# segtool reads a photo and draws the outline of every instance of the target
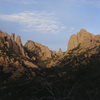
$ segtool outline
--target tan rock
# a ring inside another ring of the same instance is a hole
[[[79,31],[75,36],[75,34],[71,36],[71,38],[69,40],[68,47],[67,51],[71,50],[79,46],[81,47],[79,48],[84,48],[82,49],[92,47],[98,44],[99,46],[100,42],[100,35],[96,36],[98,35],[94,35],[90,33],[83,29],[81,31],[80,29],[80,33]]]
[[[26,55],[22,44],[20,36],[17,36],[16,41],[15,40],[15,35],[13,32],[11,36],[4,32],[0,31],[0,40],[1,44],[2,44],[8,48],[13,50],[11,51],[14,51],[17,55],[21,55],[25,57]]]
[[[78,46],[78,42],[77,35],[73,34],[75,35],[72,35],[69,41],[68,46],[68,51]]]
[[[9,64],[9,60],[4,57],[1,56],[0,59],[0,66],[5,66],[6,68]]]
[[[27,61],[24,61],[24,63],[27,67],[34,68],[38,68],[38,66],[37,66],[31,62]]]
[[[26,48],[31,52],[32,52],[32,55],[29,56],[34,56],[42,60],[47,60],[45,59],[51,58],[51,52],[48,47],[40,44],[32,41],[28,41],[25,45]]]
[[[16,39],[16,43],[20,46],[22,46],[22,42],[20,36],[17,36]]]
[[[11,36],[11,38],[14,42],[15,38],[15,33],[12,33]]]
[[[25,52],[23,48],[22,42],[20,36],[17,36],[16,39],[16,43],[18,44],[20,52],[23,56],[25,56]]]

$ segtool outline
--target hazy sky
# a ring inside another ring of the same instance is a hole
[[[100,33],[100,0],[0,0],[0,29],[11,34],[11,32],[15,32],[16,34],[21,36],[24,44],[27,40],[32,40],[36,42],[38,42],[47,46],[51,49],[53,50],[57,50],[60,48],[62,48],[64,50],[66,50],[69,37],[72,36],[70,35],[76,33],[82,28],[83,28],[93,33],[98,34]]]

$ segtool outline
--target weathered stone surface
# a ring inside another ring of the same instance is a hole
[[[20,46],[22,46],[22,42],[20,36],[17,36],[16,39],[16,43]]]
[[[31,62],[27,61],[24,61],[24,63],[27,67],[32,68],[38,68],[38,66],[37,66]]]
[[[15,38],[15,33],[12,33],[11,36],[11,38],[14,42]]]
[[[16,54],[20,55],[25,56],[25,52],[22,44],[20,36],[17,36],[16,41],[15,40],[15,35],[13,32],[11,36],[4,32],[0,31],[0,40],[1,44],[3,44],[10,49],[12,49]]]
[[[8,76],[7,79],[9,78],[10,79],[17,79],[17,78],[22,76],[23,75],[27,73],[25,72],[27,72],[32,75],[31,71],[29,72],[30,71],[26,69],[30,69],[30,70],[34,68],[38,68],[38,66],[34,64],[31,60],[31,59],[26,56],[26,53],[22,44],[21,39],[19,36],[16,38],[16,42],[15,39],[15,34],[12,34],[11,36],[6,33],[2,32],[0,32],[0,72],[3,73],[1,72],[6,73],[10,73],[10,76]]]
[[[20,51],[23,56],[25,56],[25,52],[23,48],[22,43],[20,36],[17,36],[16,39],[16,43],[18,44],[19,48]]]
[[[71,50],[79,46],[81,47],[79,48],[84,48],[82,49],[87,48],[97,45],[99,45],[100,43],[100,35],[94,35],[90,33],[83,29],[81,30],[79,30],[81,31],[76,34],[72,35],[70,39],[69,40],[68,47],[67,51]]]
[[[78,46],[78,44],[77,35],[73,34],[75,35],[72,35],[69,41],[68,46],[68,51]]]
[[[42,60],[47,60],[45,59],[51,58],[51,50],[49,50],[49,48],[45,46],[38,43],[32,41],[28,41],[25,45],[25,46],[32,54],[29,55],[32,57],[34,56]]]

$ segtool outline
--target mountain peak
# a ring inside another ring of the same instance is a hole
[[[11,38],[14,42],[15,40],[15,33],[12,33],[11,36]]]
[[[98,35],[93,35],[93,34],[89,32],[84,29],[81,29],[80,32],[79,32],[76,34],[72,35],[70,39],[69,40],[68,47],[68,51],[73,49],[79,46],[80,44],[81,48],[85,49],[83,48],[86,48],[97,45],[98,44],[97,41],[100,41],[100,37],[99,39],[100,35],[96,36]]]
[[[25,44],[25,46],[27,48],[27,50],[33,52],[33,54],[29,54],[29,56],[31,56],[31,57],[35,55],[36,57],[41,58],[41,60],[45,60],[49,58],[51,58],[51,50],[49,50],[49,48],[47,46],[44,46],[44,45],[35,42],[30,40],[28,40],[27,43]],[[33,54],[34,54],[34,55]]]
[[[87,30],[85,29],[80,29],[80,32],[87,32]]]

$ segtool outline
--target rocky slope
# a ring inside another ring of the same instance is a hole
[[[1,68],[0,71],[5,76],[6,73],[9,77],[8,77],[5,79],[4,80],[8,79],[15,79],[19,78],[25,74],[26,72],[32,76],[34,76],[34,72],[33,75],[31,70],[33,70],[36,68],[43,67],[51,67],[51,66],[56,64],[55,62],[55,58],[59,58],[57,57],[63,55],[63,52],[62,51],[56,52],[52,51],[47,47],[38,43],[32,41],[28,41],[25,45],[26,46],[23,46],[20,36],[15,37],[15,34],[13,33],[12,32],[11,36],[7,33],[0,31],[0,64]],[[28,77],[30,78],[31,77],[27,75],[27,77]],[[26,71],[30,70],[29,72]],[[1,79],[0,80],[3,80],[3,78]]]
[[[18,35],[15,41],[15,35],[13,32],[11,36],[6,33],[1,31],[0,34],[0,74],[3,73],[8,75],[10,77],[5,78],[7,79],[11,78],[16,79],[17,77],[21,77],[22,73],[23,73],[27,70],[25,69],[31,68],[29,69],[33,68],[37,68],[38,66],[34,64],[31,60],[27,55],[27,52],[25,51],[21,41],[21,39]],[[3,80],[5,80],[4,78]]]
[[[11,36],[6,33],[5,33],[1,31],[0,34],[0,43],[5,45],[5,47],[8,47],[6,48],[11,49],[12,47],[12,49],[16,54],[20,55],[25,56],[25,52],[23,48],[21,40],[19,36],[18,35],[15,41],[15,35],[13,32]]]
[[[58,60],[59,58],[60,60],[60,57],[64,55],[64,52],[62,52],[61,48],[58,52],[50,50],[48,47],[43,45],[30,40],[28,41],[27,42],[24,47],[25,47],[26,52],[27,50],[28,56],[29,56],[31,60],[35,61],[40,67],[48,67],[55,66]]]
[[[25,44],[25,47],[28,52],[29,58],[30,56],[32,59],[32,56],[34,60],[34,56],[37,60],[43,60],[41,61],[45,60],[50,59],[54,57],[63,55],[63,52],[61,50],[57,52],[55,51],[51,51],[48,47],[43,45],[30,40],[26,42],[28,43]]]
[[[69,38],[68,48],[64,57],[60,59],[58,65],[61,64],[61,66],[65,65],[64,66],[68,64],[69,65],[77,66],[89,63],[89,60],[91,57],[100,53],[100,35],[93,35],[92,33],[85,31],[87,30],[81,29],[80,32],[79,32],[76,34],[72,35],[70,39]]]
[[[87,30],[81,29],[80,32],[79,32],[76,34],[72,35],[70,39],[69,40],[68,47],[68,51],[73,49],[79,46],[80,46],[81,49],[91,48],[90,47],[92,48],[96,46],[100,45],[100,35],[93,35],[92,33],[85,31]]]
[[[31,41],[28,41],[25,45],[26,49],[29,51],[29,55],[30,57],[34,57],[38,59],[45,60],[46,60],[52,57],[52,52],[53,51],[49,50],[49,48],[45,46],[38,43],[34,42],[30,40]]]
[[[74,35],[70,38],[69,43],[68,49],[66,53],[62,53],[61,50],[58,52],[54,52],[52,51],[47,47],[29,40],[23,48],[21,41],[22,40],[18,37],[17,41],[14,40],[14,33],[10,36],[3,32],[0,39],[0,65],[0,100],[100,100],[100,48],[100,35],[94,35],[82,29],[82,30],[75,35]],[[39,60],[40,67],[42,64],[46,64],[42,66],[46,67],[46,65],[52,66],[54,67],[44,68],[36,68],[39,67],[35,65],[37,60]],[[15,51],[13,47],[14,46],[9,46],[13,42],[17,45]],[[12,42],[8,42],[9,39]]]

